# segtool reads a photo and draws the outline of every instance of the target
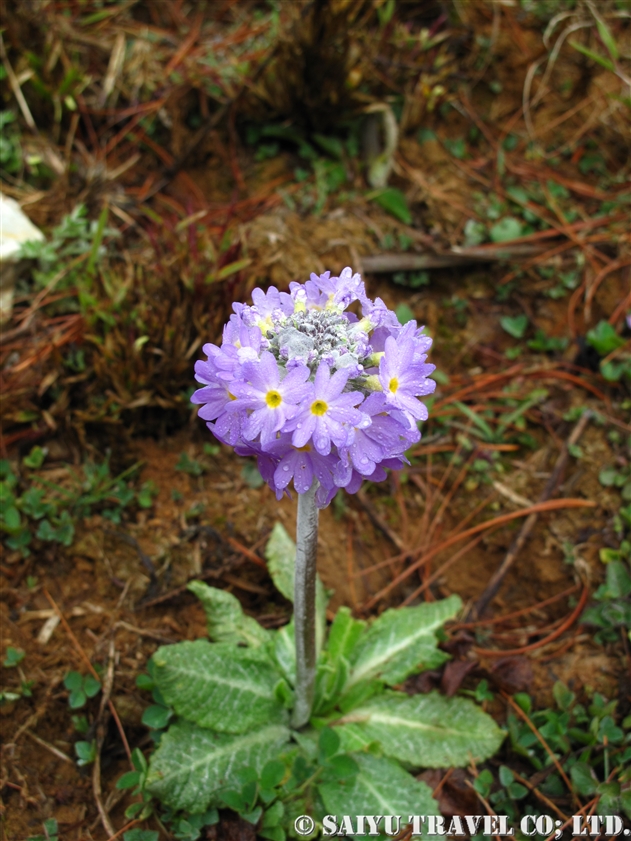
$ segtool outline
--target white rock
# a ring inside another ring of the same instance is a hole
[[[5,324],[11,316],[13,303],[14,290],[17,273],[18,253],[23,242],[31,240],[44,240],[44,235],[28,218],[23,212],[17,202],[0,193],[0,325]]]

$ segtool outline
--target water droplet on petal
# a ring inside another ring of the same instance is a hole
[[[286,465],[282,467],[285,472],[289,471],[289,467],[290,466]]]

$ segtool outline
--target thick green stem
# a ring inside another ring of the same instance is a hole
[[[308,722],[313,704],[316,666],[316,625],[315,621],[316,565],[318,526],[318,517],[319,513],[315,500],[317,483],[315,480],[310,490],[298,496],[294,608],[296,659],[296,673],[295,702],[292,719],[293,727],[299,728]]]

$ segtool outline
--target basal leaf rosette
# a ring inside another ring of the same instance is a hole
[[[238,454],[256,456],[261,475],[280,499],[292,483],[298,494],[304,494],[317,482],[317,506],[326,507],[340,487],[354,494],[364,479],[380,481],[386,477],[385,468],[399,468],[406,462],[404,452],[421,438],[417,423],[427,418],[427,409],[419,398],[434,392],[436,383],[429,377],[435,367],[426,361],[432,341],[413,320],[402,326],[381,299],[369,300],[360,276],[347,267],[339,277],[312,274],[306,284],[291,283],[287,294],[273,287],[253,290],[252,305],[233,304],[234,313],[224,328],[222,345],[206,344],[203,349],[208,359],[195,363],[196,378],[201,386],[190,399],[201,406],[199,415],[219,440],[233,447]],[[354,303],[362,317],[348,308]]]

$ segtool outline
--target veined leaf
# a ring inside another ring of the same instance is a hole
[[[156,683],[166,702],[176,710],[177,714],[201,726],[225,733],[243,733],[251,729],[269,723],[285,723],[288,713],[277,699],[276,688],[282,678],[266,653],[260,649],[239,648],[229,643],[211,643],[201,640],[160,647],[154,656]]]
[[[366,627],[366,622],[354,619],[348,607],[340,607],[330,628],[326,648],[320,658],[317,669],[315,698],[313,712],[317,715],[321,715],[330,709],[348,681],[349,669],[349,660],[359,639]]]
[[[187,589],[194,593],[202,603],[207,619],[208,635],[214,642],[239,643],[244,643],[253,647],[257,647],[267,642],[271,635],[254,619],[245,615],[237,598],[232,594],[226,591],[211,587],[200,581],[189,582]]]
[[[431,789],[423,782],[416,780],[397,763],[387,758],[365,753],[352,755],[359,766],[359,773],[352,777],[336,782],[330,781],[319,785],[318,788],[328,814],[335,815],[339,824],[344,815],[402,815],[402,829],[409,815],[419,814],[428,815],[440,815],[438,804],[433,800]]]
[[[351,671],[346,689],[361,681],[379,679],[390,685],[398,684],[414,673],[441,665],[447,659],[447,655],[437,649],[435,631],[460,610],[462,602],[458,596],[452,595],[448,599],[407,608],[389,609],[377,618],[358,640],[351,657]]]
[[[270,725],[237,736],[213,732],[186,721],[180,721],[173,725],[163,736],[159,746],[151,760],[146,785],[147,790],[170,808],[197,814],[205,812],[210,806],[219,804],[217,793],[223,788],[240,788],[239,775],[246,768],[254,768],[259,774],[270,759],[275,759],[289,740],[290,731],[282,725]]]
[[[367,703],[344,716],[336,727],[341,737],[343,750],[353,750],[374,741],[379,742],[384,753],[414,767],[434,767],[465,766],[473,759],[480,762],[492,755],[499,747],[504,737],[503,731],[495,724],[494,720],[470,700],[458,697],[447,698],[435,692],[410,697],[402,693],[389,692],[372,699]]]
[[[274,637],[274,647],[273,649],[277,664],[287,681],[293,686],[295,685],[296,675],[295,631],[294,620],[292,616],[291,621],[277,631]]]
[[[367,623],[361,620],[357,620],[352,617],[349,607],[340,607],[329,630],[329,634],[326,648],[333,660],[342,657],[349,659]]]
[[[296,548],[295,544],[281,523],[277,522],[274,526],[268,542],[264,552],[270,574],[278,591],[286,598],[293,603],[294,599],[294,588]],[[318,575],[316,581],[316,636],[317,650],[319,651],[323,645],[326,628],[326,607],[328,600],[326,592]]]

